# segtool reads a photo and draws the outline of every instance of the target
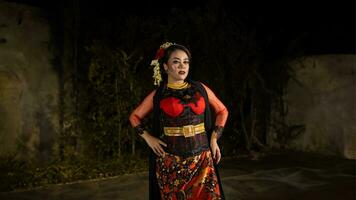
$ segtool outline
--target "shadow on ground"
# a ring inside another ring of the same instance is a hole
[[[348,200],[352,200],[356,199],[356,185],[355,166],[356,160],[349,160],[331,156],[326,156],[308,153],[285,152],[283,153],[272,153],[253,160],[246,158],[230,158],[222,160],[220,164],[220,173],[222,178],[222,182],[227,200],[236,200],[240,199],[247,200],[294,200],[298,199],[309,200],[323,199],[324,200],[335,200],[339,199]],[[0,193],[0,199],[5,200],[57,200],[61,199],[70,200],[131,200],[144,200],[148,199],[148,178],[147,171],[143,173],[126,175],[100,180],[93,180],[61,185],[54,185],[31,190],[7,192]]]

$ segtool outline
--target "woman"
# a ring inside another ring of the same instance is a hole
[[[217,140],[219,139],[221,135],[229,113],[223,104],[206,85],[199,82],[190,80],[188,76],[191,58],[191,54],[187,48],[181,45],[167,42],[161,46],[151,64],[154,68],[155,85],[160,85],[157,89],[151,92],[143,101],[132,113],[129,119],[132,125],[140,136],[146,141],[151,150],[149,166],[149,193],[151,200],[164,199],[164,200],[187,199],[191,200],[202,199],[206,200],[211,199],[225,199],[216,165],[220,162],[221,155]],[[153,128],[151,133],[145,129],[142,123],[142,119],[153,110]],[[211,123],[210,105],[214,109],[216,116],[216,120],[213,127]]]

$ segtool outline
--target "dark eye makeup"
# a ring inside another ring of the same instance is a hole
[[[180,63],[180,61],[178,60],[173,60],[173,63],[176,64]],[[189,64],[191,62],[188,60],[183,61],[184,64]]]

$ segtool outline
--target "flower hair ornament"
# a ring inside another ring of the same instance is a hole
[[[154,85],[158,85],[159,87],[161,80],[162,82],[162,77],[160,71],[160,67],[159,60],[163,58],[165,54],[165,50],[172,45],[174,45],[174,43],[169,42],[165,42],[167,43],[162,44],[156,53],[155,59],[151,61],[150,67],[151,66],[153,66],[153,71]]]

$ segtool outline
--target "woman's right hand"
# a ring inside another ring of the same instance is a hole
[[[167,144],[162,141],[159,139],[151,135],[147,132],[145,131],[143,135],[142,133],[142,136],[145,140],[148,145],[153,151],[157,156],[159,156],[163,157],[165,155],[165,151],[163,149],[161,145],[167,147]]]

